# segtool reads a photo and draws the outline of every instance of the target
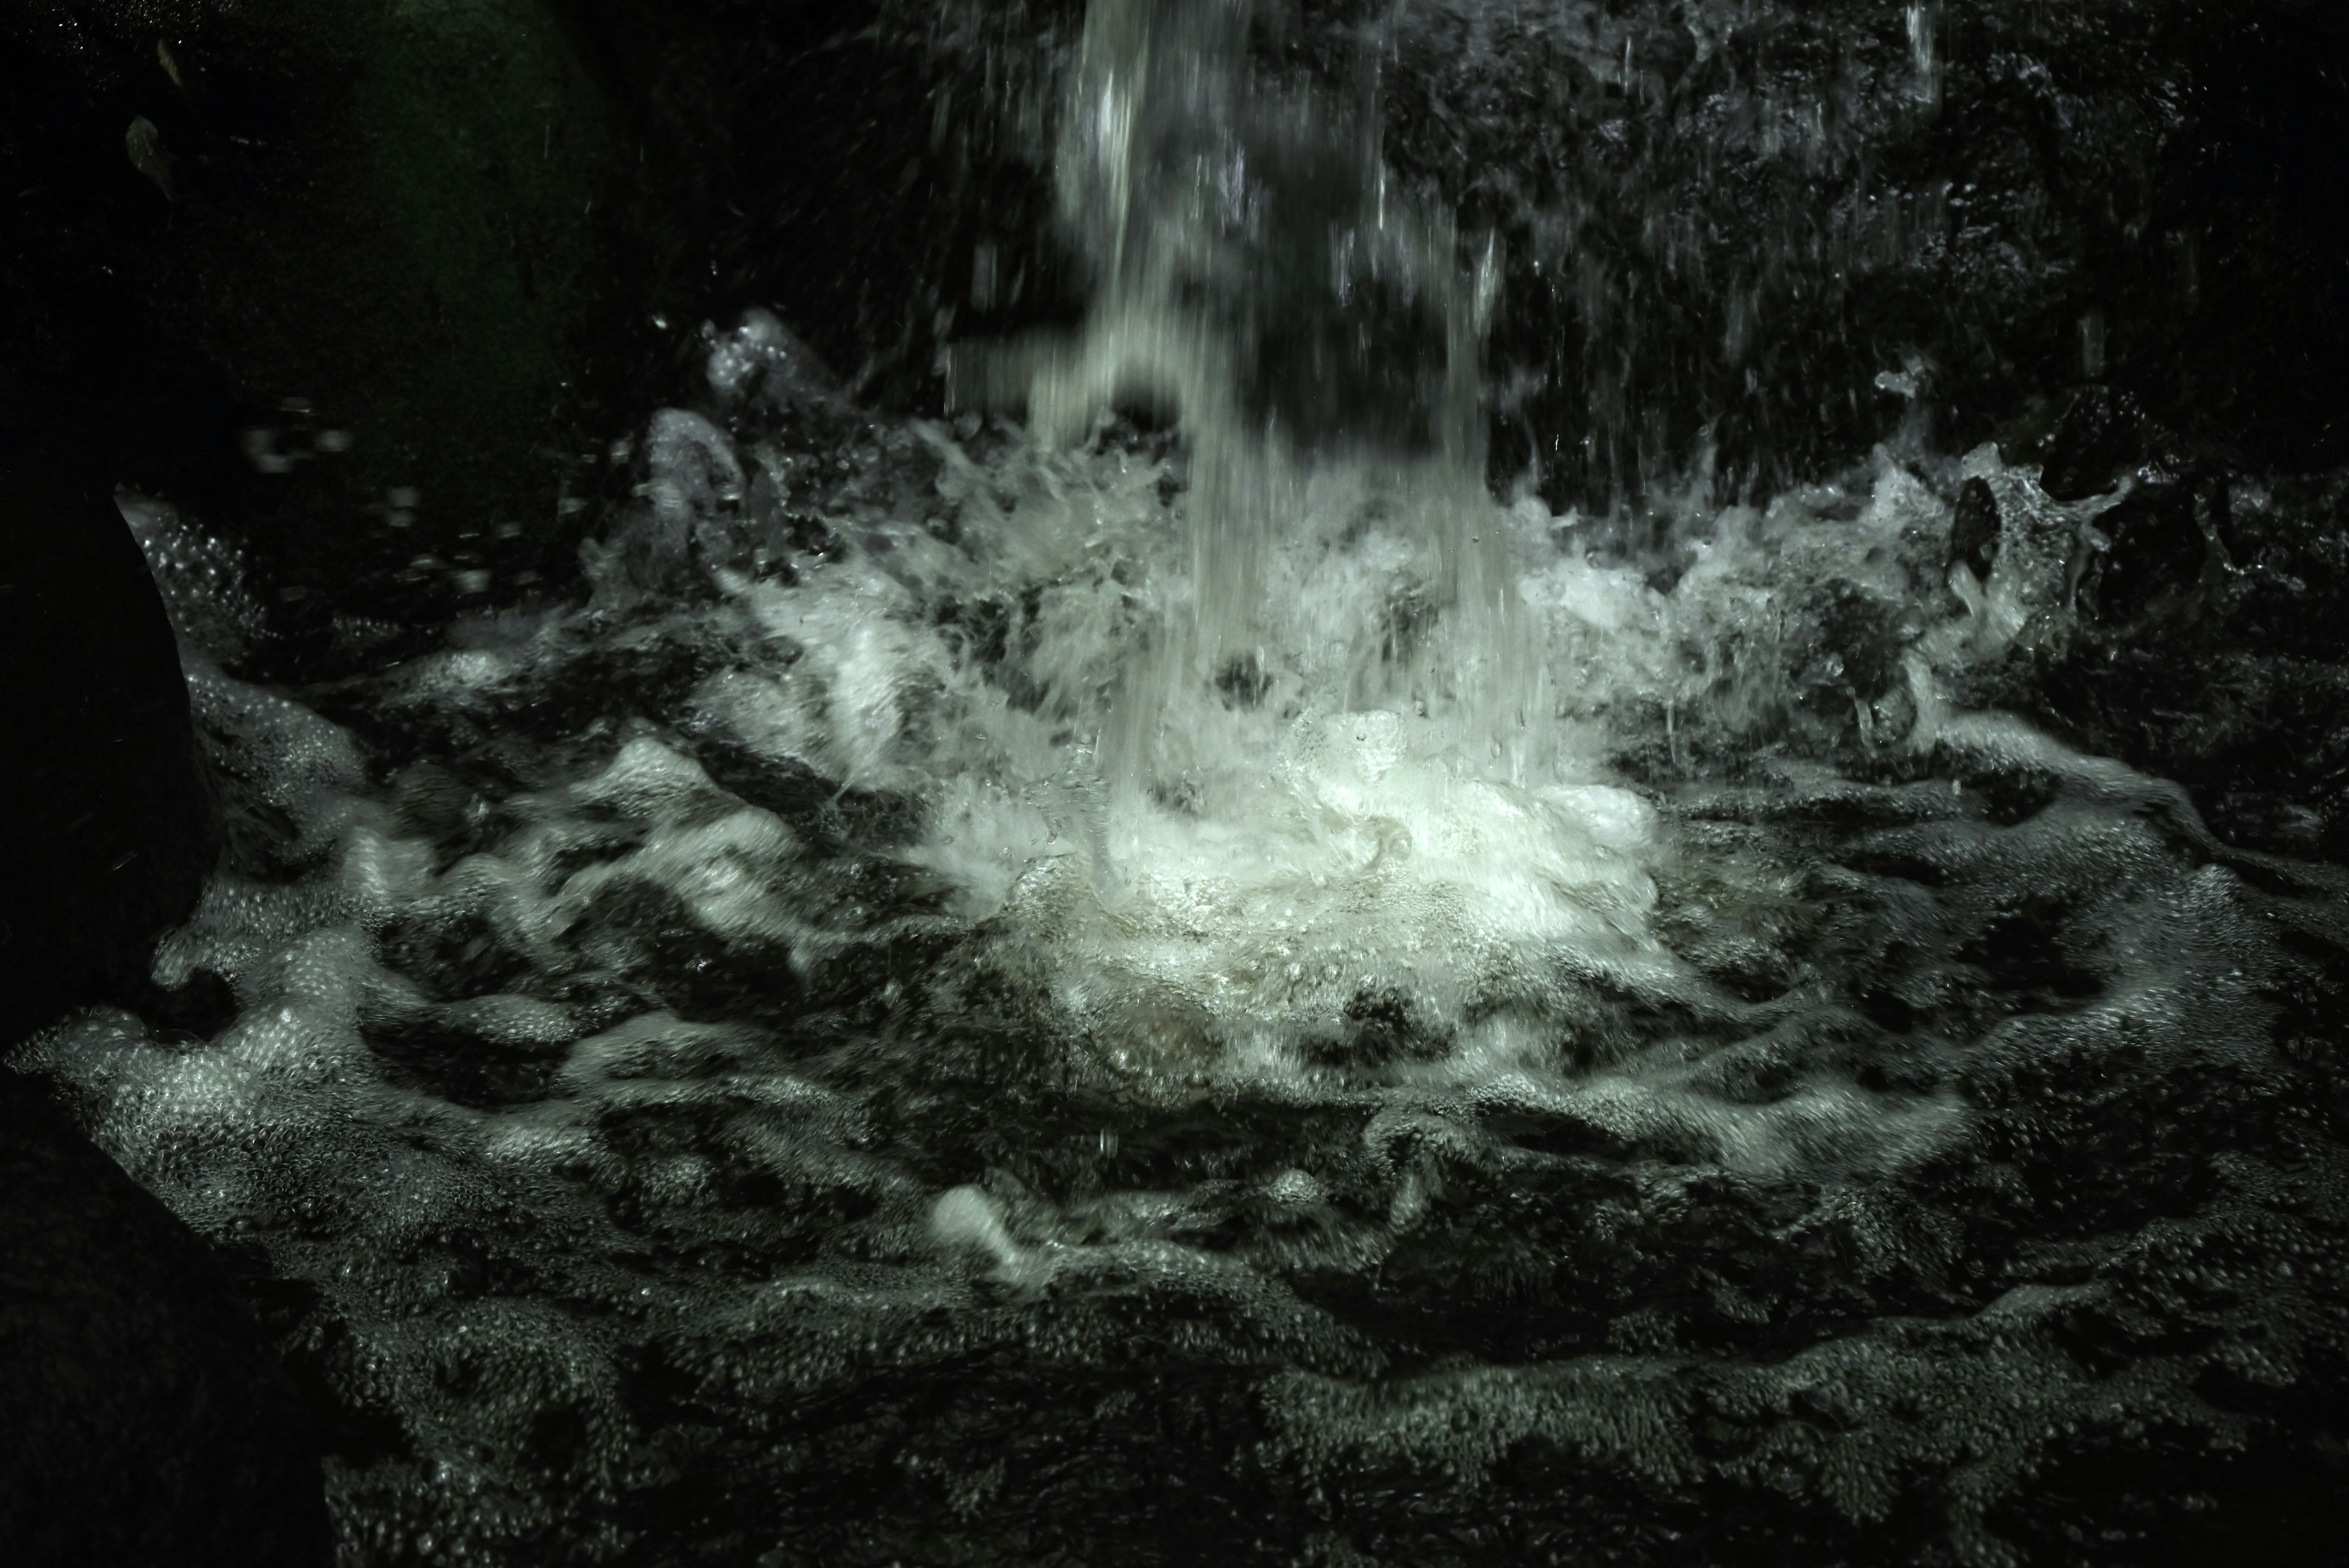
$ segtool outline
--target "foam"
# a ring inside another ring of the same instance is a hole
[[[2044,1163],[2094,1135],[2103,1086],[2152,1078],[2271,1094],[2271,924],[2180,790],[1961,700],[1981,669],[2065,635],[2063,581],[2095,525],[1984,452],[1967,462],[2073,544],[2018,554],[1986,587],[1945,566],[1953,466],[1896,454],[1764,509],[1687,501],[1656,547],[1631,550],[1608,520],[1536,514],[1364,460],[1307,473],[1261,566],[1295,614],[1261,620],[1246,682],[1152,668],[1195,595],[1185,490],[1171,460],[1106,436],[1075,452],[926,429],[936,508],[919,519],[850,495],[829,516],[829,543],[748,568],[727,537],[688,561],[698,580],[462,628],[449,649],[381,680],[376,745],[194,655],[190,693],[254,822],[155,968],[174,992],[218,975],[234,1015],[193,1044],[105,1011],[44,1035],[14,1061],[59,1082],[96,1138],[208,1234],[261,1239],[277,1272],[317,1284],[312,1359],[344,1407],[396,1426],[411,1458],[336,1466],[337,1506],[351,1541],[438,1539],[504,1562],[652,1471],[622,1362],[654,1356],[724,1409],[763,1409],[1003,1351],[1037,1366],[1120,1366],[1138,1311],[1165,1342],[1223,1366],[1267,1365],[1265,1462],[1338,1489],[1351,1476],[1434,1466],[1465,1499],[1526,1444],[1605,1459],[1656,1489],[1748,1473],[1698,1444],[1706,1413],[1833,1397],[1857,1412],[1819,1494],[1857,1521],[1881,1521],[1915,1474],[1969,1477],[1950,1531],[1963,1561],[2003,1561],[1986,1518],[2068,1422],[2204,1420],[2159,1378],[2117,1402],[2048,1359],[2049,1325],[2091,1299],[2054,1284],[2006,1292],[1974,1322],[1873,1325],[1782,1359],[1708,1362],[1643,1298],[1615,1303],[1601,1350],[1398,1373],[1402,1350],[1323,1306],[1316,1281],[1516,1302],[1568,1257],[1606,1293],[1611,1259],[1714,1258],[1729,1213],[1789,1269],[1824,1250],[1911,1304],[1964,1233],[1916,1184],[1969,1157]],[[1507,545],[1518,674],[1543,706],[1515,731],[1454,681],[1442,538],[1491,528]],[[1230,1116],[1254,1130],[1228,1153],[1126,1168],[1114,1144]],[[2018,909],[2042,922],[2020,981],[1980,955]],[[1994,821],[1975,782],[2032,780],[2035,809]],[[1161,698],[1150,735],[1114,733],[1140,669]],[[560,1460],[533,1459],[530,1409],[572,1412]],[[691,536],[761,526],[713,490]],[[1522,1241],[1476,1229],[1531,1193],[1541,1223]],[[2263,876],[2321,900],[2323,877],[2261,864]],[[1908,1424],[1868,1414],[1918,1397],[1944,1402]],[[597,569],[630,583],[626,525]],[[1720,1285],[1728,1322],[1763,1313]],[[2077,1105],[2031,1085],[2082,1080]]]
[[[658,637],[726,651],[678,703],[676,733],[626,735],[587,769],[495,802],[503,836],[450,865],[388,815],[347,733],[197,659],[191,680],[201,712],[251,768],[253,792],[293,826],[294,883],[228,874],[158,960],[167,985],[208,966],[233,977],[241,1002],[294,992],[286,955],[318,930],[385,936],[477,921],[545,974],[628,970],[647,952],[624,909],[668,910],[722,946],[751,950],[794,984],[858,945],[864,917],[833,901],[803,831],[717,784],[688,748],[715,739],[757,764],[907,800],[911,836],[874,850],[933,879],[936,912],[898,911],[895,929],[960,932],[980,971],[1011,976],[1085,1068],[1128,1079],[1312,1080],[1372,1014],[1418,1042],[1391,1073],[1424,1084],[1544,1083],[1634,1141],[1661,1116],[1751,1169],[1783,1168],[1845,1137],[1889,1150],[1921,1144],[1949,1107],[1900,1110],[1878,1139],[1853,1131],[1873,1113],[1845,1086],[1811,1085],[1796,1105],[1667,1111],[1689,1074],[1651,1061],[1656,1042],[1623,1028],[1613,995],[1738,1024],[1739,1006],[1664,939],[1660,888],[1751,880],[1678,827],[1672,769],[1785,733],[1789,691],[1819,678],[1821,607],[1859,599],[1889,607],[1874,657],[1896,676],[1808,738],[2050,771],[2124,814],[2178,793],[1950,697],[1951,680],[2059,628],[2063,592],[2098,504],[2057,505],[1986,448],[1963,463],[2052,540],[2005,551],[1986,587],[1954,566],[1938,609],[1916,587],[1941,574],[1951,502],[1910,463],[1879,452],[1869,472],[1761,510],[1686,504],[1665,547],[1682,563],[1667,587],[1640,559],[1610,553],[1603,525],[1466,492],[1428,470],[1366,456],[1291,466],[1268,493],[1291,511],[1257,518],[1268,605],[1240,677],[1201,668],[1177,635],[1202,595],[1192,492],[1170,461],[1109,440],[1071,452],[1013,440],[983,452],[923,426],[943,512],[922,523],[854,504],[829,518],[833,545],[746,573],[734,546],[746,460],[716,424],[662,415],[647,502],[605,552],[595,604],[477,630],[388,682],[405,710],[493,715],[533,696],[599,639]],[[1488,626],[1463,642],[1444,541],[1490,533],[1508,558],[1514,702],[1496,709],[1464,687]],[[570,1038],[575,1023],[554,1002],[519,999],[450,1019],[502,1039]],[[688,566],[702,583],[645,619],[611,621],[612,583],[643,595]],[[642,535],[707,543],[686,565],[639,547]],[[1625,770],[1662,719],[1665,771]],[[1706,915],[1737,942],[1737,900]]]
[[[957,384],[1023,396],[1030,421],[860,422],[771,316],[708,335],[710,401],[649,419],[640,493],[585,546],[583,601],[460,623],[443,649],[338,694],[369,711],[371,741],[236,673],[263,628],[234,556],[154,503],[125,504],[163,587],[238,830],[195,915],[158,950],[155,981],[180,1000],[226,988],[196,1042],[105,1009],[47,1033],[11,1062],[57,1081],[98,1141],[208,1234],[250,1240],[317,1295],[290,1351],[382,1445],[335,1461],[336,1509],[357,1556],[610,1560],[628,1518],[715,1432],[755,1474],[843,1393],[911,1426],[891,1390],[985,1376],[995,1363],[1092,1376],[1142,1364],[1169,1400],[1203,1367],[1263,1412],[1257,1463],[1342,1501],[1350,1476],[1482,1518],[1489,1476],[1547,1447],[1669,1497],[1813,1460],[1825,1505],[1873,1526],[1918,1483],[1948,1490],[1958,1560],[2007,1561],[1984,1519],[2068,1430],[2131,1420],[2223,1434],[2183,1355],[2108,1388],[2053,1348],[2099,1285],[1978,1290],[2071,1149],[2235,1096],[2277,1098],[2278,919],[2339,939],[2324,877],[2228,853],[2178,790],[1968,700],[2007,660],[2061,653],[2106,497],[2060,504],[1990,447],[1948,460],[1903,438],[1825,482],[1749,505],[1692,486],[1646,515],[1588,517],[1486,493],[1472,428],[1488,274],[1444,215],[1413,203],[1312,88],[1257,80],[1233,54],[1237,6],[1194,6],[1150,66],[1146,8],[1104,0],[1078,47],[1090,109],[1063,150],[1070,215],[1101,286],[1083,329]],[[1440,327],[1410,379],[1431,405],[1418,443],[1316,443],[1251,408],[1251,331],[1284,309],[1289,233],[1207,221],[1242,160],[1285,153],[1360,175],[1336,284],[1418,299]],[[1988,577],[1950,559],[1953,499],[1965,480],[1990,487],[2002,530]],[[1102,405],[1140,385],[1178,402],[1180,442],[1137,436]],[[995,1452],[948,1486],[962,1519],[1007,1483]],[[1196,113],[1247,90],[1272,106],[1226,136]],[[1230,279],[1238,308],[1202,314],[1185,278]],[[1993,812],[1982,786],[2022,783],[2032,808]],[[1712,1422],[1761,1434],[1720,1452]]]

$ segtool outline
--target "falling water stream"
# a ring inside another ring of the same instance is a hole
[[[1313,1564],[2136,1562],[2197,1506],[2192,1484],[2289,1427],[2299,1371],[2341,1355],[2340,1160],[2285,1047],[2336,986],[2349,919],[2340,873],[2221,843],[2183,792],[1977,701],[1981,672],[2062,642],[2109,496],[2060,502],[1994,450],[1938,452],[1918,425],[1820,483],[1733,504],[1695,477],[1645,533],[1487,488],[1480,410],[1492,250],[1382,161],[1374,55],[1352,88],[1283,74],[1251,52],[1243,0],[1092,0],[1070,73],[1058,166],[1062,219],[1093,280],[1090,313],[1068,334],[956,346],[945,421],[881,420],[851,406],[771,316],[709,336],[706,397],[650,419],[638,494],[593,541],[575,601],[458,620],[440,649],[361,679],[285,692],[238,675],[262,621],[235,554],[161,504],[125,498],[174,616],[232,831],[200,910],[158,952],[155,1014],[95,1010],[26,1046],[110,1153],[237,1259],[319,1417],[346,1563]],[[1995,559],[1952,552],[1952,515],[1970,485],[1998,506]]]

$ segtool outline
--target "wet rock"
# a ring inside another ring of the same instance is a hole
[[[320,1475],[296,1399],[222,1269],[196,1237],[47,1105],[37,1083],[0,1071],[0,1558],[30,1565],[111,1563],[325,1564],[330,1552]],[[0,465],[0,725],[12,742],[0,815],[0,1049],[66,1008],[108,992],[139,995],[182,1022],[215,1029],[222,1020],[198,985],[167,996],[145,980],[155,939],[191,909],[217,847],[173,638],[146,566],[93,462],[14,452]]]
[[[205,0],[166,5],[29,0],[0,19],[0,175],[18,195],[0,226],[0,425],[101,449],[108,478],[159,491],[248,542],[264,576],[288,594],[287,628],[323,642],[337,608],[440,605],[569,556],[548,540],[596,389],[611,385],[630,269],[606,265],[608,189],[625,166],[609,108],[555,8],[529,0],[392,9],[352,1],[260,8]]]
[[[27,1080],[0,1073],[0,1556],[25,1568],[137,1563],[162,1568],[324,1568],[334,1557],[320,1469],[299,1399],[219,1260],[188,1228],[70,1127]]]
[[[1711,444],[1724,470],[1772,484],[1860,446],[1907,413],[1875,380],[1910,352],[1928,369],[1920,401],[1954,444],[1971,444],[2045,387],[2086,376],[2135,394],[2166,421],[2273,461],[2329,461],[2339,450],[2340,386],[2313,369],[2349,340],[2333,238],[2338,206],[2298,200],[2343,149],[2349,33],[2320,6],[2121,5],[2079,13],[2031,6],[1693,5],[1640,4],[1553,12],[1407,7],[1388,79],[1390,159],[1456,193],[1466,227],[1487,224],[1506,239],[1509,268],[1493,362],[1528,387],[1495,448],[1501,466],[1537,465],[1545,487],[1571,495],[1633,487]]]
[[[2074,501],[2110,493],[2133,474],[2158,483],[2176,477],[2191,463],[2178,438],[2153,420],[2137,398],[2098,384],[2073,389],[2001,431],[2000,448],[2009,462],[2034,462],[2041,467],[2040,486],[2057,500]]]
[[[1963,483],[1956,504],[1951,530],[1950,558],[1951,564],[1962,563],[1971,569],[1978,579],[1986,579],[1995,561],[2000,535],[2001,521],[1994,496],[1987,482],[1975,477]]]
[[[323,1564],[329,1556],[321,1481],[296,1403],[226,1276],[198,1239],[45,1104],[35,1083],[0,1073],[0,1556],[26,1564],[113,1563]],[[191,909],[217,847],[172,635],[146,566],[94,464],[16,452],[0,460],[0,723],[13,742],[0,810],[0,1048],[67,1007],[106,992],[136,993],[212,1028],[197,995],[164,996],[145,981],[155,939]]]
[[[2339,471],[2296,476],[2251,473],[2194,446],[2131,400],[2092,390],[2060,400],[2054,414],[2009,429],[2006,443],[2015,459],[2042,463],[2052,493],[2119,497],[2096,515],[2073,585],[2070,609],[2075,635],[2044,657],[2011,670],[1985,699],[2033,712],[2055,729],[2146,771],[2183,783],[2223,836],[2283,853],[2340,855],[2349,844],[2349,823],[2341,804],[2349,783],[2349,666],[2344,666],[2339,626],[2349,608],[2349,557],[2344,557],[2349,477]],[[1961,493],[1954,530],[1980,534],[1979,512]]]
[[[2088,558],[2077,591],[2079,609],[2092,623],[2107,628],[2140,627],[2156,618],[2177,618],[2192,613],[2213,553],[2205,524],[2213,505],[2209,493],[2189,485],[2150,486],[2100,514],[2096,524],[2106,543]]]
[[[1081,3],[976,6],[882,0],[813,0],[777,6],[749,0],[593,0],[578,8],[584,34],[628,114],[647,171],[631,208],[649,241],[647,296],[655,311],[727,321],[747,307],[769,306],[861,395],[900,406],[936,406],[945,390],[937,352],[946,343],[1076,321],[1084,301],[1077,258],[1060,236],[1050,168],[1061,108],[1061,54],[1082,21]]]
[[[512,594],[568,572],[584,508],[630,483],[602,457],[612,434],[688,378],[675,358],[693,322],[768,305],[863,397],[917,408],[943,399],[940,348],[1075,320],[1085,268],[1061,226],[1052,173],[1076,5],[524,0],[391,14],[348,0],[287,12],[193,0],[171,9],[40,0],[0,25],[6,177],[26,192],[0,253],[0,328],[18,348],[0,404],[10,421],[110,432],[115,476],[146,482],[249,534],[264,572],[299,597],[277,607],[296,658],[333,649],[351,604],[439,606]],[[1729,487],[1817,472],[1920,412],[1967,445],[2049,387],[2086,377],[2248,458],[2299,466],[2348,451],[2337,366],[2349,342],[2338,203],[2313,198],[2349,145],[2344,24],[2314,4],[2100,7],[1638,4],[1404,8],[1390,22],[1342,3],[1263,16],[1257,52],[1275,71],[1322,79],[1331,103],[1376,100],[1390,166],[1460,213],[1464,250],[1495,240],[1499,316],[1487,358],[1494,472],[1532,478],[1556,504],[1629,497],[1710,449]],[[1287,310],[1262,323],[1268,365],[1385,364],[1398,345]],[[1299,428],[1379,422],[1393,399],[1352,374],[1293,377]],[[1329,182],[1292,177],[1269,193],[1308,208]],[[1913,357],[1906,403],[1877,379]]]
[[[172,633],[145,563],[95,468],[21,452],[0,455],[0,716],[13,754],[0,796],[0,1044],[104,988],[142,981],[154,940],[191,909],[216,847]]]
[[[2349,146],[2349,32],[2323,6],[2240,3],[2182,9],[2145,0],[2079,13],[2011,3],[1968,6],[1637,4],[1504,6],[1309,5],[1260,15],[1256,50],[1269,70],[1319,78],[1335,104],[1376,88],[1386,160],[1402,182],[1457,206],[1464,254],[1497,240],[1499,317],[1487,356],[1495,475],[1531,474],[1555,504],[1631,495],[1712,448],[1723,483],[1767,489],[1842,461],[1921,409],[1947,444],[1972,445],[2050,388],[2089,379],[2135,398],[2161,420],[2265,462],[2325,462],[2344,452],[2337,361],[2349,342],[2334,204],[2308,199]],[[803,5],[768,12],[711,0],[689,14],[611,0],[595,8],[637,101],[662,105],[647,143],[681,195],[665,221],[710,236],[712,296],[725,308],[768,301],[870,394],[916,404],[940,397],[937,348],[1071,319],[1081,303],[1081,268],[1060,224],[1050,177],[1075,5]],[[1263,325],[1273,360],[1332,363],[1314,320],[1286,311]],[[1878,379],[1913,358],[1907,404]]]

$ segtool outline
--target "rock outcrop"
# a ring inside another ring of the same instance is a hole
[[[109,986],[142,980],[155,939],[191,908],[213,857],[214,841],[173,635],[148,569],[95,464],[21,452],[0,457],[0,732],[9,736],[10,764],[0,792],[0,1042],[8,1042]]]

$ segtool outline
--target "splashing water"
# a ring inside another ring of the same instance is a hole
[[[104,1145],[193,1224],[247,1257],[326,1428],[347,1562],[1723,1562],[1759,1541],[1820,1542],[1816,1561],[2014,1563],[2034,1488],[2099,1449],[2240,1449],[2293,1374],[2340,1351],[2340,1152],[2274,1040],[2337,992],[2340,878],[2214,841],[2182,793],[1971,701],[1989,674],[2060,649],[2108,497],[2064,504],[1989,448],[1952,460],[1904,437],[1841,478],[1749,507],[1690,491],[1657,520],[1563,516],[1483,487],[1475,363],[1490,306],[1478,246],[1384,170],[1371,71],[1356,105],[1260,61],[1231,0],[1095,0],[1079,45],[1061,167],[1063,214],[1096,275],[1093,310],[1074,336],[957,349],[953,425],[865,420],[762,312],[711,343],[708,402],[651,420],[637,500],[588,550],[585,602],[459,622],[442,649],[361,680],[285,696],[233,674],[263,629],[233,558],[164,506],[126,504],[171,607],[232,815],[230,851],[196,915],[158,954],[155,1016],[102,1009],[31,1041],[14,1064],[50,1074]],[[1952,549],[1955,499],[1978,481],[2002,519],[1993,559]],[[1138,431],[1116,405],[1171,408],[1180,436]]]
[[[1643,934],[1645,806],[1602,782],[1597,756],[1559,749],[1547,724],[1548,670],[1535,659],[1513,581],[1515,557],[1550,520],[1495,513],[1483,493],[1476,365],[1491,282],[1463,264],[1450,221],[1399,192],[1378,155],[1375,113],[1340,109],[1321,88],[1273,82],[1247,56],[1248,5],[1104,3],[1088,12],[1060,168],[1063,212],[1098,276],[1094,307],[1075,340],[965,350],[957,379],[967,398],[1021,393],[1038,432],[1061,446],[1086,439],[1112,399],[1144,397],[1179,410],[1186,458],[1180,508],[1009,518],[1032,576],[1089,577],[1091,603],[1040,605],[1031,671],[1046,712],[1086,739],[1077,791],[1043,804],[1035,791],[1069,770],[1065,748],[1008,748],[976,775],[1021,797],[988,799],[967,768],[932,862],[1016,904],[1015,928],[1059,950],[1060,990],[1073,1014],[1179,1059],[1269,1058],[1366,1005],[1442,1021],[1545,1006],[1560,951],[1599,966],[1659,967]],[[1109,670],[1089,659],[1121,617]]]

